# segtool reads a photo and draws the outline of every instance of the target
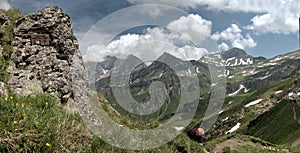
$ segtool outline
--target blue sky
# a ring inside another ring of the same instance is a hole
[[[197,39],[195,34],[204,35],[216,41],[218,47],[222,50],[234,47],[244,48],[250,54],[257,56],[271,57],[298,49],[299,40],[298,39],[298,19],[300,12],[300,0],[206,0],[188,0],[184,1],[180,0],[71,0],[34,0],[30,1],[26,0],[0,0],[0,8],[6,9],[13,7],[20,9],[24,13],[31,13],[50,5],[57,5],[70,15],[73,21],[73,27],[80,43],[87,31],[101,19],[114,12],[127,7],[144,4],[153,4],[153,3],[166,5],[178,8],[183,10],[190,14],[186,16],[168,24],[170,27],[179,25],[178,29],[187,33],[189,37]],[[140,33],[124,36],[115,42],[111,49],[118,49],[124,51],[128,44],[131,40],[144,41],[148,36],[159,39],[164,38],[169,38],[175,41],[174,35],[166,34],[159,29],[151,28],[147,30],[145,35]],[[163,49],[174,49],[173,53],[180,52],[179,56],[183,55],[183,49],[191,52],[195,51],[199,52],[199,45],[197,49],[187,46],[184,48],[177,48],[172,46],[167,48],[163,46]],[[154,11],[150,9],[149,13],[156,13],[156,16],[163,16],[164,10],[159,10]],[[190,25],[189,29],[184,29],[183,25]],[[113,51],[111,50],[106,50],[105,54]],[[188,54],[187,56],[195,56],[195,54]],[[129,48],[140,49],[136,46]],[[196,31],[198,26],[201,31]],[[201,30],[205,29],[209,34]]]

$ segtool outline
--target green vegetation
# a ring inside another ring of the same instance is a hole
[[[138,152],[140,151],[134,151],[126,150],[114,147],[104,142],[96,136],[93,136],[83,123],[80,117],[77,113],[66,111],[62,106],[58,104],[57,100],[47,95],[39,95],[35,97],[22,97],[14,95],[7,98],[0,98],[0,105],[0,152],[109,152],[113,153],[118,152]],[[197,142],[191,141],[185,133],[179,135],[176,139],[156,149],[141,151],[139,152],[173,152],[180,151],[197,152],[201,153],[204,149]],[[119,120],[130,128],[139,127],[138,123],[134,121],[130,121],[127,117],[120,117]],[[112,112],[108,111],[109,115]]]
[[[2,48],[2,57],[0,57],[0,81],[5,82],[7,82],[9,75],[6,70],[8,67],[10,61],[10,57],[13,51],[13,46],[12,48],[11,44],[14,38],[13,34],[13,30],[16,26],[16,25],[15,21],[19,18],[21,17],[21,13],[19,10],[15,9],[11,9],[7,11],[1,10],[0,9],[0,14],[4,14],[8,16],[8,21],[5,23],[0,23],[0,45]],[[4,24],[6,25],[1,25]]]
[[[298,104],[299,102],[284,100],[283,101],[276,105],[268,111],[249,123],[248,133],[251,135],[259,137],[272,143],[279,144],[288,144],[293,142],[299,138],[300,132],[300,126],[298,122],[298,114],[300,114],[300,107]]]
[[[258,148],[260,147],[256,147],[249,145],[242,145],[244,146],[239,146],[238,148],[233,150],[233,151],[230,152],[233,153],[286,153],[286,151],[280,149],[274,148],[273,149],[273,150]]]
[[[89,133],[81,122],[79,115],[66,112],[62,107],[58,105],[55,99],[45,95],[40,95],[32,98],[27,97],[11,96],[8,98],[4,98],[0,100],[0,148],[1,152],[51,152],[60,150],[65,151],[77,151],[85,149],[91,142],[91,137]]]

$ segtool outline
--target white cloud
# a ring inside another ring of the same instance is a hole
[[[252,48],[256,46],[257,44],[249,34],[245,34],[247,35],[245,36],[242,35],[242,31],[237,24],[233,24],[232,25],[223,31],[221,32],[217,32],[211,36],[211,38],[217,41],[219,40],[228,41],[230,42],[232,47],[237,47],[243,49],[246,47]],[[228,45],[224,43],[223,43],[217,47],[219,47],[219,49],[228,49]]]
[[[184,16],[180,18],[177,20],[173,21],[168,24],[167,28],[174,29],[181,32],[181,34],[191,40],[198,45],[202,43],[205,40],[211,35],[211,32],[212,22],[204,19],[200,16],[198,15],[190,14],[190,15],[186,17]]]
[[[85,60],[99,61],[100,60],[107,55],[116,56],[116,57],[125,58],[130,54],[134,55],[138,57],[144,61],[151,61],[156,59],[160,56],[165,52],[169,53],[174,56],[178,58],[186,60],[190,60],[194,59],[196,60],[200,59],[203,55],[207,54],[207,50],[203,48],[200,48],[188,45],[183,46],[179,47],[175,45],[177,41],[172,34],[164,33],[162,28],[154,28],[152,29],[148,29],[146,35],[129,34],[121,36],[120,38],[112,42],[106,46],[100,45],[93,45],[87,48],[87,52],[84,56]]]
[[[251,29],[261,34],[269,32],[274,33],[278,33],[287,34],[294,33],[298,31],[298,19],[300,16],[300,2],[299,0],[297,0],[292,1],[281,1],[281,3],[275,3],[278,5],[271,5],[267,13],[260,15],[255,16],[255,17],[251,19],[252,24],[246,27],[249,29]]]
[[[8,2],[7,0],[0,0],[0,9],[4,9],[7,10],[11,8],[11,6]]]
[[[229,46],[224,42],[222,42],[222,43],[218,45],[218,50],[220,51],[224,51],[229,50]]]
[[[184,2],[181,0],[126,0],[129,2],[133,4],[157,4],[168,5],[178,7],[189,7],[193,8],[197,6],[198,4],[199,6],[199,4],[198,0],[185,0]]]
[[[208,53],[208,49],[202,48],[200,44],[205,40],[210,38],[211,25],[211,21],[206,20],[198,15],[191,14],[185,17],[181,17],[178,19],[169,23],[166,28],[170,30],[159,27],[145,29],[145,34],[137,35],[139,34],[129,34],[121,36],[119,39],[113,41],[106,46],[102,44],[90,45],[84,55],[85,60],[100,60],[107,55],[116,56],[121,58],[125,58],[130,54],[134,55],[145,61],[154,60],[161,56],[165,52],[169,53],[178,58],[186,60],[196,60],[200,59],[204,55]],[[191,42],[192,39],[198,45],[194,45]]]
[[[259,33],[281,33],[286,34],[293,33],[298,31],[298,18],[300,15],[300,0],[187,0],[183,2],[182,0],[127,0],[134,4],[146,4],[150,3],[170,5],[172,6],[184,8],[194,8],[198,6],[205,6],[207,9],[219,11],[234,12],[244,12],[248,13],[251,12],[259,14],[251,19],[251,24],[246,27]]]

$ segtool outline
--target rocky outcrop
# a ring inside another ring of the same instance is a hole
[[[9,17],[5,14],[0,14],[0,24],[3,26],[7,25],[9,21]]]
[[[81,70],[75,73],[85,73],[81,56],[78,47],[79,47],[78,42],[72,31],[71,21],[70,17],[66,14],[57,6],[52,6],[39,11],[36,13],[27,15],[16,21],[16,27],[14,30],[15,40],[11,43],[14,49],[8,71],[11,75],[9,82],[9,85],[12,91],[25,96],[45,92],[57,96],[61,101],[63,103],[74,101],[74,90],[72,86],[74,70]],[[74,62],[79,63],[75,65],[81,68],[74,68]]]
[[[0,97],[8,97],[8,94],[7,89],[4,83],[2,82],[0,82]]]
[[[7,97],[8,95],[7,94],[7,90],[4,83],[2,82],[0,82],[0,97]],[[0,60],[2,57],[2,48],[0,44]],[[1,66],[1,62],[0,64]]]
[[[3,51],[1,44],[0,46],[0,60],[2,57],[2,49]]]

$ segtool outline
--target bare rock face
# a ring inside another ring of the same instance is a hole
[[[3,25],[7,25],[9,21],[9,17],[5,14],[0,14],[0,23],[3,27]]]
[[[2,57],[2,49],[3,51],[1,44],[0,46],[0,60]]]
[[[8,93],[5,85],[3,82],[0,82],[0,98],[3,97],[8,97]]]
[[[8,70],[11,74],[11,77],[9,81],[9,85],[12,91],[25,96],[46,92],[56,96],[60,99],[63,104],[74,100],[74,92],[75,90],[72,85],[75,72],[82,75],[80,76],[84,76],[85,72],[81,55],[80,55],[78,42],[72,31],[71,21],[70,17],[66,14],[57,6],[52,6],[42,9],[36,13],[27,15],[16,21],[16,27],[14,30],[15,39],[12,44],[14,49]],[[84,82],[84,78],[75,78]],[[85,85],[83,82],[81,85]]]

